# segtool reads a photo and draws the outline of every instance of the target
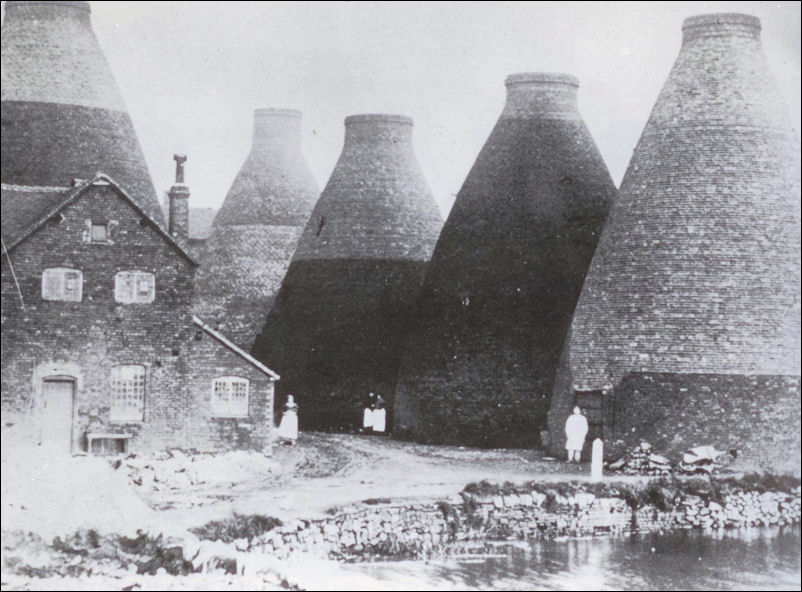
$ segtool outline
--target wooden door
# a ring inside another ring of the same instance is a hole
[[[66,379],[44,380],[43,389],[43,403],[41,433],[41,444],[55,453],[72,453],[72,435],[75,381]]]

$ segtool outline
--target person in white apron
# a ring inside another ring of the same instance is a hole
[[[574,407],[573,414],[568,417],[565,426],[566,446],[568,458],[568,462],[580,462],[581,452],[589,428],[587,420],[579,407]]]
[[[367,403],[364,409],[363,414],[363,432],[368,433],[373,429],[374,425],[374,417],[375,395],[371,392],[368,397]]]
[[[372,416],[373,422],[373,432],[376,433],[383,434],[386,429],[386,411],[384,401],[380,394],[379,396],[378,394]]]
[[[284,407],[284,411],[281,420],[278,431],[279,438],[286,444],[293,445],[298,437],[298,415],[297,417],[298,406],[294,401],[293,395],[288,395],[287,401]]]

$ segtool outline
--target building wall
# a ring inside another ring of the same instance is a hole
[[[193,397],[200,392],[185,381],[188,376],[203,375],[192,356],[225,358],[220,352],[210,357],[192,342],[196,333],[190,312],[194,266],[152,229],[141,223],[140,215],[109,186],[93,186],[73,204],[63,209],[60,223],[49,223],[9,252],[24,301],[23,308],[5,256],[2,262],[2,410],[4,423],[30,423],[30,437],[35,441],[41,436],[36,418],[42,407],[42,378],[56,375],[76,378],[76,387],[72,450],[84,450],[86,432],[113,432],[133,434],[130,450],[154,449],[191,443],[198,448],[223,447],[221,431],[208,425],[205,440],[195,421],[201,416]],[[110,416],[111,397],[110,376],[112,367],[124,364],[140,364],[146,367],[144,422],[112,422]],[[70,267],[83,271],[83,294],[81,302],[44,301],[41,296],[42,270],[52,267]],[[149,304],[118,304],[114,298],[114,277],[117,270],[138,269],[156,274],[155,301]],[[112,245],[86,242],[87,220],[110,222]],[[236,446],[250,441],[239,437]],[[238,374],[227,369],[226,375]]]
[[[757,464],[764,469],[798,471],[802,458],[800,450],[800,380],[798,376],[752,375],[645,373],[630,373],[615,389],[606,405],[612,404],[612,421],[605,433],[610,452],[614,454],[646,440],[663,454],[680,453],[694,446],[713,445],[720,450],[739,450],[739,462]]]
[[[198,327],[188,344],[190,353],[189,373],[186,380],[188,395],[185,411],[192,419],[188,423],[184,447],[212,450],[251,449],[269,452],[275,432],[273,414],[274,381]],[[249,379],[249,406],[247,418],[230,418],[214,417],[211,412],[212,380],[226,376],[235,376]]]

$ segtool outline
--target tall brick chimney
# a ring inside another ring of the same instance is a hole
[[[638,143],[603,232],[577,308],[555,388],[549,420],[555,453],[562,447],[563,424],[577,398],[600,396],[599,402],[611,413],[603,424],[605,440],[627,446],[646,439],[663,453],[679,453],[687,447],[709,442],[720,449],[741,449],[741,458],[759,462],[763,469],[788,467],[798,472],[800,460],[800,145],[761,48],[759,19],[744,14],[705,14],[684,20],[682,47]]]
[[[2,74],[2,183],[41,186],[68,186],[73,178],[88,179],[100,170],[111,176],[159,222],[164,219],[146,162],[122,97],[110,68],[93,32],[88,1],[6,1],[0,53],[0,70]],[[76,150],[76,138],[80,138],[81,148]]]
[[[195,310],[200,317],[216,321],[221,330],[244,349],[250,350],[263,325],[269,309],[284,277],[304,226],[320,193],[319,187],[301,150],[301,114],[298,110],[265,108],[254,111],[253,139],[250,152],[234,181],[215,219],[211,235],[204,244],[199,257],[202,264],[196,273]]]
[[[184,164],[188,158],[184,155],[174,155],[173,157],[176,163],[176,175],[175,182],[168,193],[169,209],[169,233],[175,238],[183,240],[188,239],[189,235],[189,200],[190,192],[188,187],[185,183],[184,172]]]
[[[544,427],[559,356],[600,231],[616,190],[601,156],[577,108],[578,80],[571,75],[550,73],[518,73],[506,78],[507,98],[502,113],[464,183],[437,242],[402,357],[395,400],[395,435],[426,442],[488,446],[530,446],[538,442],[539,431]]]
[[[402,338],[441,224],[441,216],[414,155],[412,143],[413,120],[405,116],[368,114],[346,117],[344,147],[331,176],[310,217],[271,311],[252,351],[281,372],[280,395],[296,394],[299,398],[301,420],[307,428],[349,430],[361,424],[361,405],[370,391],[381,395],[391,404]]]

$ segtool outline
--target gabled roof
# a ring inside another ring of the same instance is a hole
[[[193,323],[222,344],[234,353],[244,359],[273,380],[279,380],[280,376],[240,348],[219,332],[213,329],[206,324],[197,316],[193,316]]]
[[[2,232],[5,248],[8,252],[25,240],[61,210],[75,202],[93,186],[103,185],[112,187],[141,217],[147,219],[153,229],[171,246],[194,266],[199,264],[185,247],[176,241],[160,223],[156,220],[114,180],[104,173],[97,173],[93,178],[77,183],[73,188],[33,187],[2,185]]]

